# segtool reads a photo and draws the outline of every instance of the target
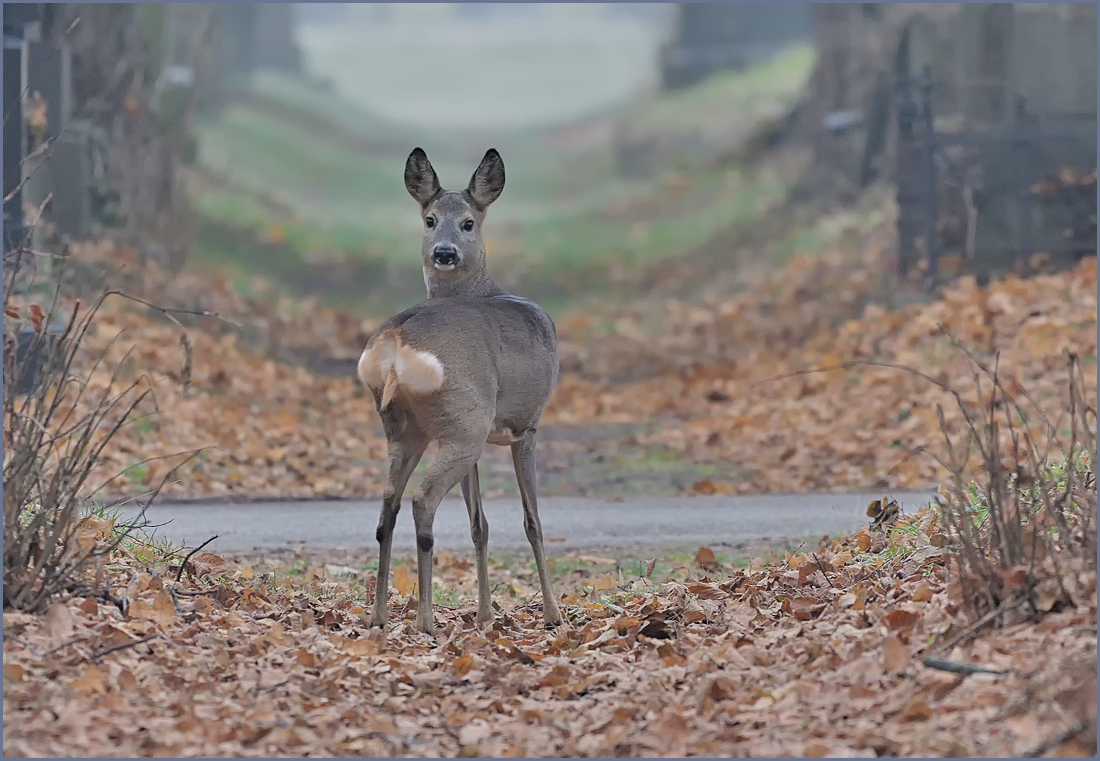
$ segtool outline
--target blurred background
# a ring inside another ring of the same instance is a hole
[[[7,236],[51,193],[44,219],[71,241],[122,232],[144,254],[177,269],[187,264],[224,267],[239,279],[261,274],[288,289],[367,313],[407,304],[420,296],[417,211],[401,185],[403,159],[415,144],[426,148],[447,187],[461,187],[487,147],[498,147],[508,164],[508,188],[488,223],[490,264],[507,287],[563,304],[593,292],[626,296],[668,274],[664,263],[689,256],[704,264],[690,288],[741,262],[706,257],[717,247],[732,256],[734,238],[778,217],[844,212],[841,225],[876,223],[884,205],[859,203],[876,182],[895,198],[899,273],[916,267],[991,272],[1040,251],[1068,261],[1096,244],[1092,197],[1086,187],[1078,202],[1037,205],[1024,197],[1041,177],[1069,166],[1085,177],[1095,166],[1096,56],[1095,6],[1067,4],[492,4],[16,4],[5,10],[5,99],[24,97],[24,129],[5,129],[5,198],[19,185],[20,157],[32,179],[4,204]],[[787,255],[813,241],[769,226],[769,242]],[[1028,219],[1022,226],[1018,207],[1027,199]],[[926,132],[940,141],[926,151]]]
[[[446,188],[462,188],[487,148],[498,148],[507,166],[507,187],[487,218],[488,267],[503,286],[546,305],[562,333],[563,383],[549,414],[560,423],[593,425],[579,450],[573,432],[562,437],[561,489],[583,482],[579,458],[610,436],[629,449],[640,424],[662,419],[667,434],[646,444],[634,473],[696,462],[675,488],[762,490],[928,484],[934,469],[890,470],[898,455],[832,443],[838,432],[881,428],[884,448],[914,445],[912,403],[901,389],[871,417],[839,420],[854,386],[785,388],[762,402],[754,382],[769,374],[885,351],[894,334],[854,348],[855,336],[958,317],[990,356],[1024,335],[995,329],[986,291],[964,290],[1019,277],[1075,272],[1096,247],[1096,5],[1060,3],[586,3],[439,3],[29,4],[4,5],[4,231],[9,250],[23,240],[41,265],[74,252],[158,304],[235,314],[242,342],[322,376],[351,381],[357,355],[379,320],[422,299],[419,211],[402,184],[404,160],[415,145],[425,148]],[[282,457],[223,459],[224,472],[184,490],[357,491],[354,469],[335,487],[311,481],[322,455],[304,455],[298,476],[288,475]],[[233,374],[198,356],[193,384],[225,395]],[[1095,300],[1079,304],[1078,323],[1050,323],[1059,336],[1095,334]],[[826,405],[816,435],[788,409],[792,399]],[[1063,338],[1021,348],[1024,365],[1065,349]],[[373,474],[383,454],[356,455],[352,441],[339,450]],[[944,361],[940,349],[914,336],[926,369]],[[246,484],[248,467],[283,474],[262,488]],[[823,475],[810,449],[833,451],[837,468]],[[928,306],[927,317],[898,316],[915,304]],[[703,429],[721,411],[727,429]],[[757,406],[743,413],[730,406],[751,398]],[[195,320],[219,336],[227,327]]]

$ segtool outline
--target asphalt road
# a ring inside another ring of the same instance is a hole
[[[540,514],[549,551],[607,548],[656,547],[667,549],[733,546],[804,538],[851,531],[868,522],[865,507],[881,494],[853,494],[681,497],[640,499],[612,502],[583,498],[549,497],[540,500]],[[364,501],[338,501],[199,504],[167,503],[153,505],[145,516],[152,524],[162,524],[155,533],[184,546],[195,546],[216,534],[220,537],[207,547],[213,551],[293,548],[374,549],[380,500]],[[496,550],[528,548],[522,525],[522,508],[518,499],[499,499],[484,502],[490,530],[490,547]],[[460,497],[450,497],[439,507],[434,526],[436,547],[465,550],[472,548],[465,506]],[[414,548],[414,531],[410,505],[407,498],[399,515],[394,540],[395,549]],[[892,493],[905,511],[912,511],[931,499],[931,493]]]

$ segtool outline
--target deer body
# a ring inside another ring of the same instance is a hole
[[[535,433],[558,374],[556,330],[550,317],[534,303],[506,293],[495,284],[485,267],[481,226],[486,209],[504,188],[503,164],[495,151],[489,151],[464,192],[443,191],[425,154],[417,148],[408,159],[405,175],[407,189],[420,204],[425,223],[423,263],[429,299],[389,319],[371,337],[358,365],[358,375],[374,397],[389,445],[390,467],[377,534],[380,556],[372,625],[385,626],[392,535],[405,485],[430,442],[439,442],[439,453],[411,498],[417,539],[419,598],[417,628],[432,633],[431,592],[434,514],[444,496],[459,482],[469,513],[478,573],[478,624],[493,621],[488,580],[487,555],[488,525],[482,508],[477,463],[485,444],[510,445],[524,508],[524,523],[539,573],[547,626],[561,623],[547,568],[535,493]]]

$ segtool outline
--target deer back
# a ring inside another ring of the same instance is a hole
[[[430,299],[391,318],[372,337],[359,363],[360,378],[376,395],[381,410],[394,403],[415,418],[426,433],[437,439],[455,425],[468,427],[473,435],[491,435],[504,442],[536,427],[559,374],[555,324],[544,310],[526,299],[504,294],[490,297]]]

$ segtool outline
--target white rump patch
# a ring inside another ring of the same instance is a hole
[[[412,395],[423,395],[436,391],[443,385],[444,369],[438,358],[429,352],[403,345],[399,332],[393,330],[379,336],[362,355],[358,364],[358,374],[362,382],[373,391],[383,391],[382,409],[387,406],[395,393],[400,390]]]
[[[395,362],[397,345],[395,341],[383,338],[364,350],[358,363],[358,375],[361,381],[369,388],[377,390],[382,389],[385,383],[385,379]]]
[[[414,394],[426,394],[437,390],[442,386],[444,378],[444,369],[438,358],[429,352],[418,350],[405,346],[398,346],[394,364],[400,388]]]

